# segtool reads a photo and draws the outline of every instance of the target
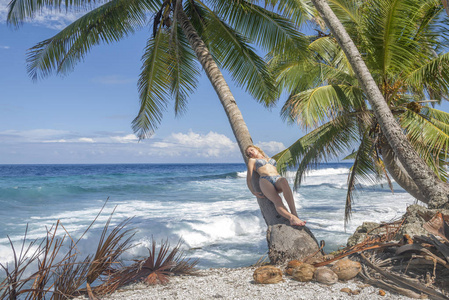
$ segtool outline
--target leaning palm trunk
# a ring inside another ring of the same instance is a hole
[[[364,62],[358,50],[341,23],[326,2],[326,0],[312,0],[313,4],[319,12],[346,55],[361,85],[367,96],[368,100],[374,111],[375,115],[388,142],[399,160],[411,178],[416,184],[425,199],[428,199],[429,206],[433,208],[449,208],[449,185],[441,181],[419,156],[412,147],[403,133],[401,128],[396,121],[380,91]]]
[[[216,92],[223,106],[245,162],[247,164],[248,160],[245,154],[245,149],[253,143],[246,124],[227,83],[207,47],[194,28],[182,8],[182,1],[178,0],[175,14],[177,19],[180,24],[183,31]],[[308,229],[302,230],[288,230],[288,237],[284,231],[277,231],[270,228],[272,225],[283,224],[289,224],[288,220],[280,217],[271,201],[266,198],[258,198],[258,203],[265,221],[268,227],[268,241],[269,253],[276,253],[276,254],[270,255],[270,259],[276,263],[284,262],[288,259],[300,259],[317,252],[318,244],[314,236]],[[289,245],[289,241],[302,241],[306,239],[307,243],[297,243],[282,252],[282,255],[277,255],[273,241],[285,241],[285,245]],[[259,177],[255,172],[252,184],[257,191],[261,191],[258,182]]]
[[[246,124],[233,96],[220,70],[214,60],[208,49],[192,25],[182,8],[182,1],[178,0],[176,9],[177,18],[192,48],[195,52],[202,66],[218,96],[227,116],[243,157],[246,163],[248,161],[244,152],[247,147],[253,143]]]

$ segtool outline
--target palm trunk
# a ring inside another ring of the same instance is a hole
[[[177,19],[180,24],[182,29],[216,92],[220,100],[225,111],[244,160],[247,165],[248,160],[245,154],[245,150],[248,146],[253,144],[252,140],[245,122],[228,85],[208,49],[192,25],[182,8],[182,1],[178,0],[175,14]],[[282,231],[270,228],[272,225],[285,224],[289,224],[288,220],[280,216],[277,212],[273,203],[268,198],[258,198],[258,203],[265,221],[268,227],[268,242],[269,252],[273,252],[272,249],[278,247],[269,241],[274,240],[278,241],[282,244],[290,245],[289,241],[302,241],[307,240],[307,244],[298,242],[280,253],[276,250],[279,255],[273,261],[280,264],[287,259],[300,259],[316,252],[318,248],[318,244],[314,236],[307,228],[304,230],[290,230],[288,236]],[[260,190],[257,173],[254,172],[252,185],[258,192]],[[272,256],[269,258],[273,260]]]
[[[369,102],[381,127],[383,133],[394,152],[405,169],[417,186],[422,194],[424,198],[428,199],[429,207],[434,208],[449,208],[449,185],[441,181],[419,156],[410,144],[408,140],[403,133],[401,128],[396,121],[380,91],[364,62],[358,50],[341,23],[330,8],[325,0],[311,0],[345,53],[359,81],[367,96]]]
[[[208,49],[192,25],[182,8],[182,0],[177,0],[177,18],[182,28],[184,33],[188,39],[190,44],[202,66],[218,96],[221,103],[225,111],[245,162],[247,164],[247,159],[244,152],[247,147],[253,143],[246,124],[233,96],[220,70],[214,60]]]

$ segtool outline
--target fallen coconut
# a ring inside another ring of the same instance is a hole
[[[288,262],[287,266],[285,270],[288,275],[292,275],[294,269],[300,266],[300,265],[304,263],[298,260],[291,260],[293,261]]]
[[[256,283],[263,284],[272,284],[277,283],[283,280],[282,277],[282,272],[279,268],[272,266],[264,266],[257,268],[254,272],[253,277]]]
[[[330,268],[324,267],[320,267],[315,270],[314,277],[317,282],[329,285],[336,284],[334,283],[338,282],[338,276]]]
[[[346,258],[338,261],[333,265],[332,270],[334,272],[337,274],[339,280],[345,281],[354,278],[360,272],[362,268],[360,263],[355,261],[350,260]]]
[[[294,269],[292,273],[293,279],[303,282],[311,281],[313,279],[315,270],[316,268],[310,264],[304,263],[298,267]]]

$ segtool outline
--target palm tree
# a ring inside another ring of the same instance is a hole
[[[442,9],[433,1],[416,1],[410,5],[396,2],[387,4],[383,1],[333,1],[334,11],[338,13],[347,31],[358,44],[367,65],[389,108],[407,136],[414,149],[436,175],[443,181],[447,180],[445,163],[449,148],[449,114],[423,104],[426,95],[438,102],[449,97],[449,53],[437,53],[447,42],[447,28],[437,21]],[[395,158],[373,112],[367,102],[367,96],[342,49],[332,36],[321,33],[311,38],[309,47],[310,57],[299,62],[295,51],[273,58],[271,64],[282,86],[291,93],[283,108],[283,116],[313,130],[278,155],[278,159],[284,166],[299,165],[294,187],[299,186],[306,172],[320,162],[343,155],[355,146],[357,150],[347,158],[355,159],[348,180],[345,221],[349,218],[353,191],[362,181],[376,181],[384,176],[389,180],[386,169],[399,184],[419,200],[429,203],[400,163]],[[402,15],[408,13],[411,17],[403,21]]]
[[[188,97],[195,89],[199,72],[195,56],[205,71],[223,106],[245,161],[244,151],[252,142],[249,132],[232,94],[221,72],[220,67],[227,69],[237,84],[241,85],[258,101],[268,106],[277,98],[277,92],[273,84],[274,80],[268,71],[265,63],[249,44],[250,40],[255,42],[263,49],[276,53],[288,47],[297,48],[305,47],[306,42],[293,24],[283,17],[249,1],[212,0],[205,2],[198,0],[189,0],[183,5],[182,0],[112,0],[108,1],[76,0],[67,1],[57,0],[11,0],[8,21],[14,25],[19,25],[25,19],[47,6],[60,7],[63,2],[69,8],[91,8],[92,3],[100,4],[57,34],[31,48],[28,58],[28,71],[31,77],[35,79],[49,75],[52,71],[63,73],[72,70],[75,64],[84,57],[94,44],[115,42],[147,25],[147,14],[154,14],[152,35],[148,40],[142,59],[143,65],[138,84],[141,104],[140,110],[133,122],[133,128],[140,138],[144,138],[155,130],[160,122],[163,112],[170,100],[174,99],[175,112],[180,113],[186,107]],[[268,199],[259,200],[262,213],[267,225],[287,222],[277,217],[276,210]],[[302,13],[293,11],[287,6],[282,9],[299,20]]]
[[[416,152],[406,137],[391,110],[390,103],[383,95],[376,81],[371,74],[350,36],[325,0],[311,0],[343,51],[347,59],[363,93],[366,98],[384,137],[393,150],[405,171],[418,188],[423,198],[428,200],[429,207],[449,207],[448,197],[449,193],[449,185],[443,182]],[[375,1],[344,1],[331,0],[337,9],[345,10],[345,17],[342,21],[346,23],[358,13],[363,13],[349,8],[352,6],[356,6],[364,2],[366,3],[365,9],[377,3],[379,9],[376,13],[381,13],[391,4],[399,10],[409,7],[419,8],[422,1],[379,0]],[[383,44],[373,44],[374,49],[381,47],[391,46],[391,42],[395,42],[394,37],[399,38],[403,32],[407,33],[406,26],[411,25],[416,34],[420,34],[419,28],[411,22],[414,18],[394,18],[385,19],[383,35],[376,32],[377,42],[383,42]],[[447,55],[428,62],[424,69],[418,70],[416,76],[420,76],[425,69],[432,72],[432,67],[447,61]],[[348,124],[349,120],[340,118],[338,123],[341,129],[348,130],[353,127]],[[346,147],[350,144],[349,138],[341,136],[341,140],[335,145],[339,148]],[[393,57],[376,57],[376,59],[383,59],[393,63],[398,57]],[[333,131],[338,129],[334,127],[329,127],[325,133],[329,136],[333,135]],[[339,93],[357,93],[357,90],[343,90]],[[356,106],[358,110],[366,110],[366,104]],[[357,42],[363,42],[364,36],[359,34]],[[433,78],[438,77],[437,70],[433,69]],[[425,1],[421,8],[432,3],[430,1]],[[327,150],[329,154],[339,149],[335,148]],[[368,25],[376,26],[376,22],[367,22]],[[369,148],[369,143],[361,143],[364,147]],[[363,158],[355,160],[359,163],[363,163]],[[410,57],[405,50],[402,54],[407,54],[406,58]],[[410,43],[416,44],[413,40],[409,39]],[[369,15],[375,19],[377,15]],[[361,98],[355,94],[353,98]],[[358,31],[357,27],[351,29]],[[410,60],[408,64],[414,62]],[[309,143],[314,142],[310,139]],[[371,49],[362,49],[367,51]]]

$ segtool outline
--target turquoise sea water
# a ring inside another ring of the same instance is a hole
[[[234,267],[251,265],[267,252],[267,246],[265,236],[266,228],[256,200],[246,187],[246,169],[244,164],[119,164],[115,165],[0,165],[0,263],[12,262],[12,254],[7,236],[18,246],[28,225],[28,236],[30,240],[44,237],[48,229],[58,220],[73,237],[77,237],[87,228],[109,197],[104,212],[79,245],[79,250],[87,255],[93,252],[100,232],[111,212],[115,209],[112,223],[116,224],[128,217],[134,217],[129,227],[136,228],[135,242],[139,244],[123,256],[127,260],[140,258],[148,253],[147,248],[152,238],[158,241],[168,239],[173,246],[181,237],[184,241],[183,248],[187,256],[200,259],[199,267]],[[326,241],[326,251],[332,251],[346,244],[347,237],[364,221],[389,221],[402,215],[408,205],[415,201],[396,185],[394,196],[386,186],[363,186],[364,192],[359,194],[353,207],[352,219],[345,233],[343,219],[349,163],[323,164],[319,169],[311,172],[300,189],[294,193],[300,218],[305,220],[317,239]],[[289,171],[287,177],[292,184],[294,173]]]

